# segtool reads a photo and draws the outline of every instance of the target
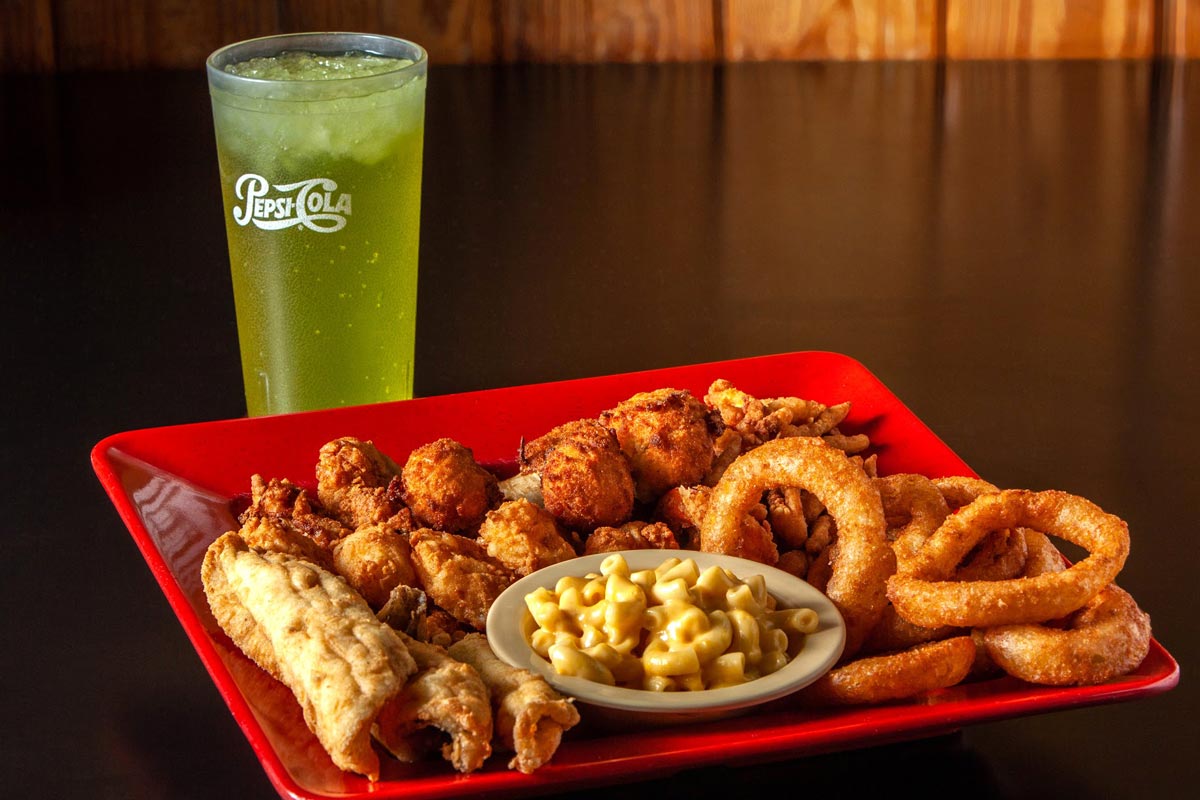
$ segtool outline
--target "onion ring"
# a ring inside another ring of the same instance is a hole
[[[894,607],[889,604],[885,609],[880,620],[871,631],[859,652],[874,654],[908,649],[917,645],[965,634],[965,629],[950,626],[941,626],[937,628],[928,628],[911,623],[899,616],[895,611]]]
[[[976,548],[956,572],[954,579],[959,581],[980,580],[1002,580],[1021,576],[1027,555],[1027,543],[1019,532],[1005,529],[991,532]],[[999,492],[998,487],[982,479],[963,476],[951,476],[933,479],[933,483],[951,510],[956,510],[968,504],[981,495]]]
[[[945,625],[980,627],[1037,622],[1063,617],[1079,609],[1115,578],[1129,554],[1129,536],[1127,523],[1085,499],[1062,491],[1005,490],[994,494],[984,494],[948,518],[916,555],[902,563],[888,582],[887,595],[903,618],[926,627]],[[950,580],[958,563],[990,530],[1026,526],[1066,539],[1088,550],[1090,555],[1062,572],[997,581],[957,582]]]
[[[981,638],[991,659],[1009,674],[1030,683],[1059,686],[1096,684],[1127,673],[1136,668],[1147,655],[1151,636],[1150,619],[1129,594],[1115,584],[1109,584],[1077,613],[1063,629],[1034,624],[1001,626],[984,630]]]
[[[701,551],[739,555],[746,551],[740,532],[741,520],[759,501],[766,490],[783,486],[799,486],[810,491],[822,502],[837,524],[837,539],[833,547],[832,573],[825,591],[846,620],[847,630],[846,655],[853,654],[879,619],[886,603],[886,578],[894,569],[894,557],[886,539],[886,523],[879,495],[864,472],[841,451],[809,436],[771,440],[743,454],[730,465],[714,489],[700,532]]]
[[[972,550],[965,562],[956,569],[952,580],[959,581],[995,581],[1015,578],[1023,575],[1028,555],[1028,546],[1024,528],[993,530]]]
[[[1067,566],[1063,555],[1044,533],[1028,529],[1022,529],[1026,544],[1027,554],[1022,577],[1035,577],[1042,574],[1062,572]]]
[[[971,636],[958,636],[921,645],[896,653],[862,658],[834,669],[800,692],[803,701],[817,705],[852,705],[877,703],[910,697],[925,691],[945,688],[958,684],[968,675],[975,662],[976,646]]]
[[[998,487],[983,479],[964,476],[948,476],[931,480],[952,510],[968,504],[982,494],[995,493],[999,491]]]
[[[927,477],[917,474],[896,474],[873,479],[873,484],[879,492],[889,527],[898,519],[908,520],[899,525],[894,535],[890,529],[888,533],[898,561],[911,557],[937,529],[950,513],[949,507],[935,484]]]

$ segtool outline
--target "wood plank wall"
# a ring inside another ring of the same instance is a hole
[[[364,30],[403,36],[424,43],[435,62],[596,62],[928,59],[1105,58],[1197,57],[1200,53],[1200,0],[340,0],[0,0],[0,72],[41,72],[147,68],[199,68],[208,53],[225,43],[270,33],[309,30]]]

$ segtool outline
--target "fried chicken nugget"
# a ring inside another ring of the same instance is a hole
[[[352,529],[380,524],[399,531],[408,531],[414,528],[410,514],[404,503],[399,466],[371,442],[349,437],[343,437],[327,443],[320,449],[316,469],[318,497],[330,514]]]
[[[255,551],[235,532],[228,532],[207,548],[200,573],[204,592],[217,623],[247,656],[290,689],[304,712],[305,721],[339,769],[352,771],[378,781],[380,764],[370,742],[370,729],[386,703],[399,692],[418,667],[397,633],[376,618],[361,597],[339,577],[310,562],[287,554]]]
[[[417,671],[400,692],[383,706],[373,731],[377,740],[396,758],[407,763],[418,761],[442,739],[449,738],[441,747],[443,757],[460,773],[472,772],[480,767],[491,753],[493,726],[492,706],[488,690],[479,674],[469,665],[452,658],[440,647],[397,633],[416,662]]]
[[[523,498],[502,503],[498,508],[489,512],[480,527],[478,540],[485,545],[488,554],[520,576],[525,576],[546,566],[576,557],[577,553],[565,536],[565,532],[551,513]]]
[[[422,528],[411,535],[413,564],[423,587],[432,601],[458,620],[480,631],[485,629],[488,609],[501,592],[516,580],[516,575],[501,563],[489,556],[483,545],[475,540],[459,535]]]
[[[699,483],[708,472],[714,461],[714,441],[722,426],[717,416],[687,390],[664,388],[636,394],[600,415],[599,422],[612,430],[631,467],[637,501],[652,503],[674,486]]]
[[[360,593],[372,608],[378,610],[386,604],[393,589],[399,585],[416,586],[419,581],[412,561],[411,546],[406,535],[397,533],[384,525],[370,525],[361,528],[337,542],[332,550],[332,568],[348,581],[351,587]]]
[[[655,549],[678,549],[680,545],[670,527],[661,522],[649,523],[642,521],[632,521],[618,527],[601,527],[592,532],[585,542],[585,555],[624,550]]]
[[[475,529],[489,510],[498,505],[502,498],[496,476],[477,463],[471,450],[453,439],[442,438],[413,450],[401,473],[405,500],[420,525],[438,530],[459,533]]]
[[[238,519],[244,525],[257,521],[270,522],[273,529],[283,528],[290,532],[306,536],[322,548],[330,548],[332,544],[350,533],[351,529],[329,515],[321,502],[306,490],[285,479],[275,479],[265,480],[259,473],[251,476],[251,501],[249,506],[239,514]]]
[[[676,487],[662,497],[656,507],[655,518],[664,523],[675,533],[677,538],[697,546],[699,542],[699,530],[709,506],[713,490],[710,486],[701,485],[689,487]],[[746,514],[740,526],[741,537],[748,552],[754,554],[754,558],[765,563],[774,563],[778,556],[771,526],[767,519],[767,507],[759,503]]]
[[[541,676],[529,671],[511,666],[497,657],[483,634],[470,634],[447,649],[450,656],[473,667],[483,680],[491,696],[495,732],[503,749],[516,754],[507,766],[528,775],[550,761],[557,750],[564,733],[580,722],[580,716],[571,699],[556,692]]]
[[[619,525],[631,517],[634,505],[635,486],[629,464],[614,434],[594,419],[583,419],[561,425],[539,438],[523,445],[520,458],[522,472],[538,472],[541,476],[541,489],[544,507],[568,528],[587,532],[601,526]]]
[[[242,525],[238,532],[247,545],[257,550],[287,554],[310,561],[326,569],[333,570],[333,559],[330,552],[313,539],[295,529],[286,518],[255,517],[251,515]]]

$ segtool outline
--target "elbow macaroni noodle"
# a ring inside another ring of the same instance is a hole
[[[817,631],[818,614],[807,608],[777,609],[761,574],[742,580],[717,565],[701,572],[693,559],[668,558],[656,569],[631,572],[623,556],[615,554],[602,561],[599,574],[562,577],[553,589],[539,588],[524,598],[533,621],[527,632],[532,649],[551,662],[556,672],[610,685],[657,691],[704,690],[739,684],[781,669],[802,647],[806,636]]]

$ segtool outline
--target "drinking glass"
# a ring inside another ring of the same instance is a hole
[[[412,394],[424,116],[427,56],[418,44],[378,34],[307,33],[266,37],[229,45],[214,52],[207,61],[247,408],[252,416],[409,398]]]

